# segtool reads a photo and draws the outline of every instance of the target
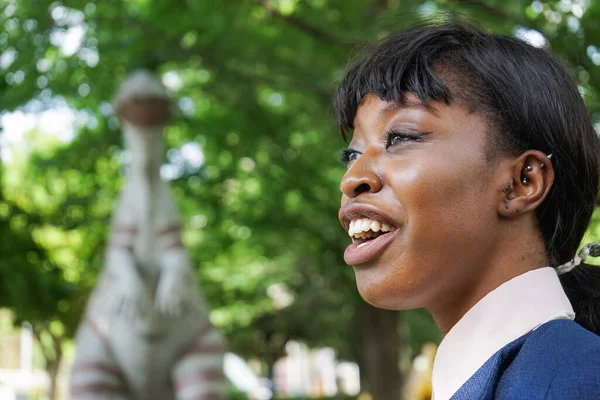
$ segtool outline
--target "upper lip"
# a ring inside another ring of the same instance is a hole
[[[370,204],[350,203],[343,206],[340,210],[338,215],[340,222],[347,232],[349,230],[350,222],[353,220],[367,218],[387,224],[397,229],[398,225],[390,215],[384,211]]]

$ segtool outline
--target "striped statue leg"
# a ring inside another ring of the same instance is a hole
[[[70,399],[75,400],[131,400],[127,385],[126,379],[119,366],[110,348],[103,332],[90,318],[81,323],[76,338],[77,352],[70,379]]]
[[[193,344],[183,351],[174,368],[173,379],[177,400],[226,400],[226,385],[223,370],[223,365],[225,349],[225,344],[220,332],[207,321],[207,325]]]

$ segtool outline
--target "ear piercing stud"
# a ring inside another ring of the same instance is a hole
[[[530,165],[526,165],[528,166],[524,167],[524,172],[527,173],[531,172],[533,171],[533,167]],[[522,181],[521,179],[522,184],[527,184],[528,180],[527,177],[523,176]],[[540,169],[544,168],[545,167],[545,163],[543,162],[544,161],[540,162]],[[548,154],[547,157],[549,160],[553,158],[553,154]]]
[[[540,164],[540,168],[544,168],[545,166],[545,162],[542,161]],[[553,155],[554,154],[551,154],[547,155],[548,160],[549,159],[552,159]]]
[[[527,165],[527,166],[523,168],[524,172],[524,173],[528,173],[533,171],[533,167],[531,165]],[[523,176],[522,180],[522,184],[527,184],[527,177]]]

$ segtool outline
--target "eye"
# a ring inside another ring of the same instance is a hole
[[[356,160],[356,159],[360,153],[353,149],[349,148],[347,149],[342,149],[340,152],[340,159],[342,163],[346,166],[352,161]]]
[[[385,134],[386,149],[393,146],[399,145],[406,142],[416,141],[420,141],[421,137],[429,133],[430,132],[406,132],[390,131]]]

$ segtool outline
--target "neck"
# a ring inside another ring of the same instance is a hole
[[[548,266],[549,264],[545,251],[543,239],[538,235],[531,233],[529,237],[522,232],[537,232],[537,227],[535,230],[517,229],[498,236],[498,241],[488,256],[488,260],[485,265],[476,265],[466,270],[465,274],[469,278],[462,281],[459,286],[449,289],[428,307],[436,323],[444,335],[480,300],[489,293],[504,283],[528,271]]]
[[[143,160],[137,160],[132,156],[131,162],[131,166],[129,175],[129,179],[140,182],[144,182],[150,184],[152,184],[160,180],[160,168],[161,162]]]
[[[150,184],[154,183],[160,179],[160,167],[162,163],[163,153],[163,145],[162,136],[163,126],[153,127],[137,127],[126,122],[123,124],[125,136],[126,146],[131,156],[131,167],[129,179]]]

